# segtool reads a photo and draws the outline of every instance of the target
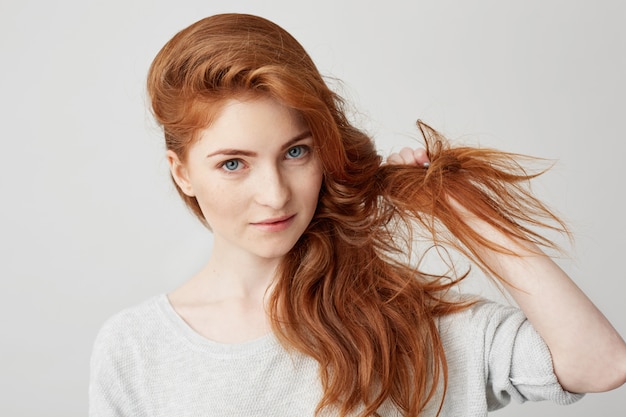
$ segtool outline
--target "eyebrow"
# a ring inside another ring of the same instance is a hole
[[[236,149],[232,148],[227,148],[223,149],[220,149],[207,155],[207,158],[219,155],[230,156],[241,156],[256,157],[257,153],[252,151]],[[287,149],[296,143],[304,139],[312,136],[311,132],[307,130],[299,134],[288,141],[280,147],[282,152]]]

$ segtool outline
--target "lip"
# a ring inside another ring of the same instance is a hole
[[[265,219],[261,221],[252,223],[250,224],[262,230],[271,232],[275,232],[284,230],[288,228],[292,224],[294,219],[297,215],[293,214],[278,217]]]

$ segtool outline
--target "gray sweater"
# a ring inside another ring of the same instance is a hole
[[[92,355],[91,368],[89,417],[124,416],[128,417],[289,416],[312,416],[321,396],[317,362],[302,354],[284,351],[272,334],[246,343],[232,345],[213,342],[197,334],[176,314],[165,295],[159,295],[138,306],[120,312],[105,323],[97,336]],[[512,398],[519,402],[549,400],[562,404],[572,403],[582,396],[564,391],[557,382],[547,346],[518,309],[485,301],[467,310],[440,318],[438,325],[449,368],[448,388],[441,416],[486,416],[488,411],[504,407]],[[379,411],[382,416],[400,416],[390,403]],[[425,415],[435,416],[440,398],[432,401]],[[328,409],[324,416],[334,414]]]

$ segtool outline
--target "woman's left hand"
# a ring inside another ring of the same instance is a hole
[[[413,149],[406,147],[397,152],[391,153],[387,158],[386,163],[393,165],[414,165],[428,167],[430,162],[427,154],[425,149],[421,148]]]

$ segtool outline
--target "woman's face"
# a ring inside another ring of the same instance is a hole
[[[199,139],[189,149],[186,161],[181,162],[173,152],[168,152],[168,160],[175,180],[185,194],[195,196],[204,215],[214,234],[214,254],[244,256],[251,255],[264,258],[280,258],[292,248],[309,224],[315,212],[322,180],[321,165],[313,148],[313,138],[307,125],[295,111],[270,98],[228,100],[217,119],[207,128],[200,132]]]

